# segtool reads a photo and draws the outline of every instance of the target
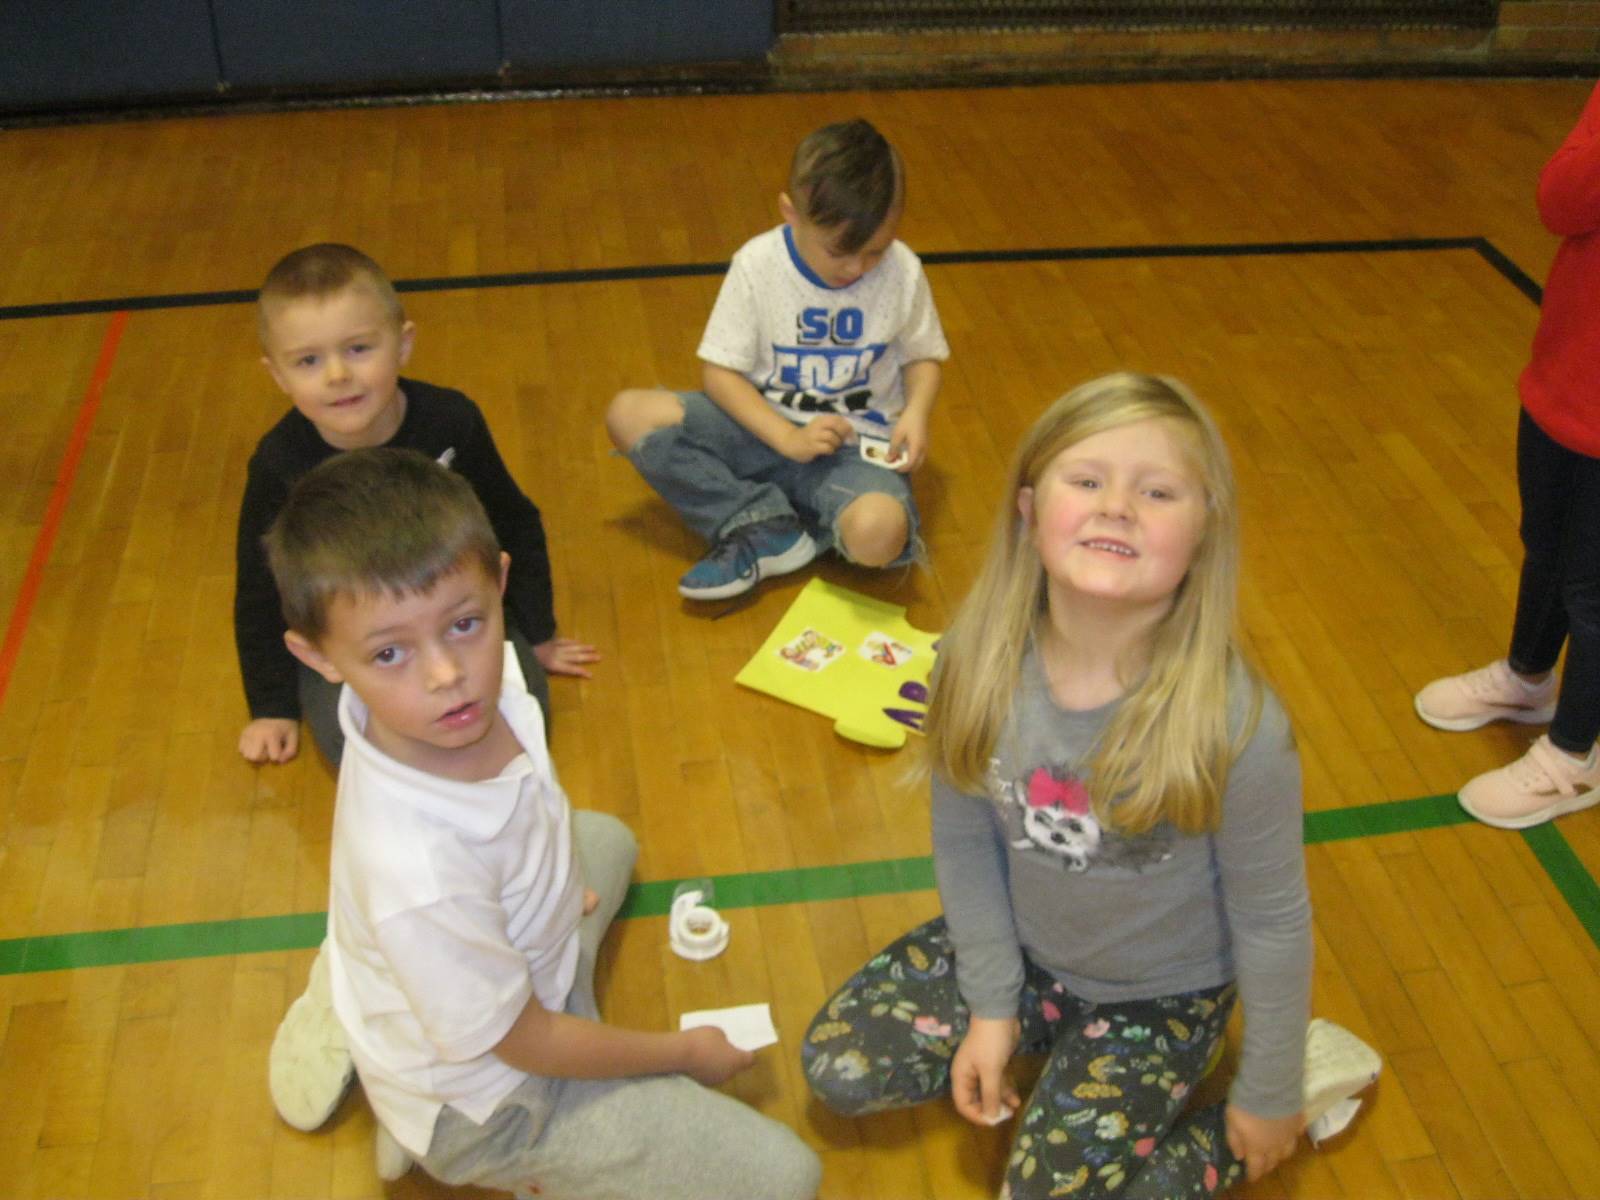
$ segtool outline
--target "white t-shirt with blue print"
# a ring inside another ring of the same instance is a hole
[[[908,362],[948,359],[949,350],[919,257],[897,239],[874,269],[845,288],[829,288],[800,258],[787,225],[781,225],[750,240],[734,255],[698,350],[701,360],[741,373],[786,418],[803,425],[823,411],[845,415],[860,432],[886,437],[904,405],[902,370]]]

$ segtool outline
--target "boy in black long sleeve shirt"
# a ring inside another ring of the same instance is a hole
[[[548,713],[547,673],[582,675],[597,656],[592,647],[557,637],[545,536],[538,510],[511,478],[479,409],[462,393],[398,377],[409,356],[414,333],[387,278],[372,260],[347,246],[319,245],[297,250],[274,267],[261,291],[260,325],[265,365],[295,406],[261,441],[252,457],[239,520],[234,633],[251,720],[240,736],[239,751],[252,762],[286,762],[298,752],[298,722],[303,715],[328,758],[337,764],[343,744],[336,717],[337,690],[297,664],[282,642],[285,626],[260,541],[299,476],[339,451],[382,444],[418,450],[450,466],[471,483],[514,562],[506,594],[508,628],[531,689]]]

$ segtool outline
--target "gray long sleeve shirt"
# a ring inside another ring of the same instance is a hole
[[[955,949],[959,990],[975,1016],[1002,1018],[1017,1016],[1025,954],[1077,996],[1095,1002],[1156,998],[1237,981],[1245,1028],[1243,1051],[1230,1102],[1260,1117],[1279,1117],[1299,1112],[1311,965],[1310,908],[1305,874],[1299,761],[1285,713],[1269,691],[1258,728],[1228,774],[1221,826],[1214,834],[1185,835],[1164,823],[1144,835],[1126,838],[1095,820],[1081,773],[1116,704],[1078,713],[1055,704],[1037,654],[1030,649],[1022,668],[1018,697],[990,768],[985,796],[966,796],[935,776],[932,801],[935,874]],[[1236,730],[1245,718],[1247,691],[1241,678],[1231,690],[1230,719]]]

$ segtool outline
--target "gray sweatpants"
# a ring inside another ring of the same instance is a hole
[[[553,1080],[530,1076],[481,1127],[447,1105],[437,1121],[428,1154],[419,1161],[428,1172],[448,1184],[471,1183],[547,1200],[732,1200],[813,1200],[821,1180],[819,1158],[787,1127],[682,1075],[602,1080]],[[632,833],[616,818],[594,812],[574,811],[575,840],[586,883],[601,899],[580,925],[581,961],[566,1011],[597,1019],[593,989],[596,958],[602,937],[624,899],[638,847]]]

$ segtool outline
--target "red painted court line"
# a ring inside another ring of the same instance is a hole
[[[79,409],[21,584],[0,651],[0,702],[2,706],[32,611],[72,487],[129,314],[126,310],[113,314],[101,345],[98,359]]]

